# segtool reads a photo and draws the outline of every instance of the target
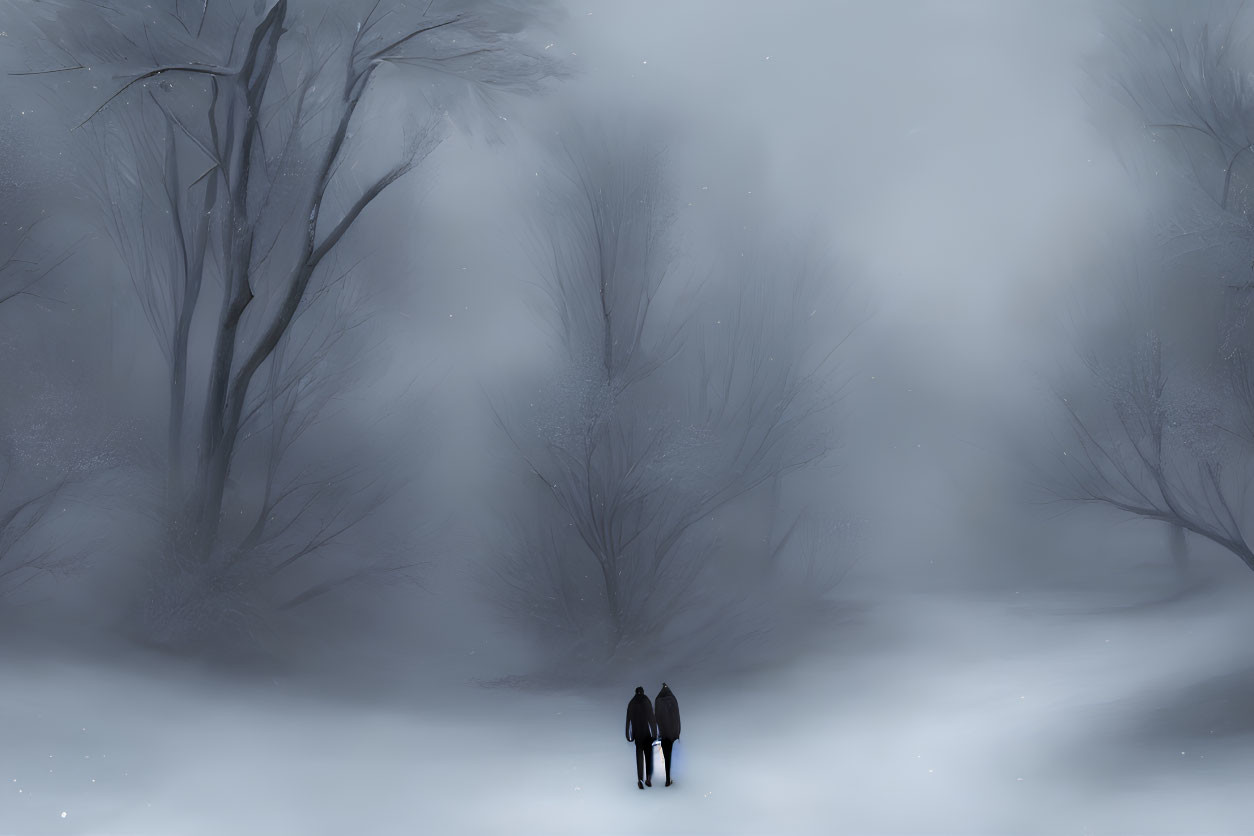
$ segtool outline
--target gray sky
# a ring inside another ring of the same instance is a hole
[[[586,61],[587,75],[577,83],[591,108],[654,107],[673,114],[682,135],[678,150],[685,202],[715,204],[754,191],[760,212],[784,211],[832,238],[879,300],[884,327],[914,345],[924,344],[941,373],[965,365],[978,385],[982,375],[1003,373],[1024,319],[1102,241],[1098,237],[1127,214],[1121,173],[1083,98],[1082,58],[1102,44],[1091,2],[779,3],[765,9],[744,4],[578,3],[570,5],[570,50]]]
[[[1133,218],[1128,187],[1111,145],[1094,124],[1081,62],[1102,45],[1096,14],[1089,3],[780,3],[766,13],[750,5],[708,2],[616,4],[573,2],[550,47],[574,60],[581,74],[510,116],[525,132],[540,132],[572,110],[586,120],[651,120],[658,124],[675,165],[681,218],[690,245],[723,213],[780,219],[832,244],[851,278],[870,293],[878,363],[908,363],[921,384],[940,385],[956,399],[1019,390],[1025,363],[1050,335],[1052,306],[1073,276]],[[508,216],[517,205],[500,199],[517,179],[522,142],[506,149],[453,143],[427,199],[423,222],[445,242],[466,236],[467,218],[493,218],[497,256],[511,269],[482,268],[504,283],[494,297],[515,292],[518,269]],[[471,241],[464,241],[466,260],[493,258]]]

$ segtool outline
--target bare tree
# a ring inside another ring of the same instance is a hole
[[[25,416],[21,426],[6,430],[0,440],[0,595],[10,594],[38,579],[70,574],[85,557],[80,543],[53,530],[51,522],[73,498],[73,489],[114,464],[107,450],[89,449],[91,444],[65,444],[61,438],[48,438],[49,416]],[[39,220],[16,227],[0,267],[0,310],[11,311],[26,302],[46,302],[38,284],[65,264],[75,251],[71,246],[55,256],[36,241],[36,230],[44,223],[43,215]]]
[[[668,233],[673,223],[660,155],[647,149],[615,155],[603,142],[566,142],[562,153],[568,179],[555,189],[538,261],[563,360],[556,382],[537,393],[522,415],[496,414],[550,505],[538,529],[518,525],[500,573],[501,584],[512,593],[512,610],[572,636],[593,637],[589,653],[598,658],[650,648],[694,601],[693,584],[724,551],[712,520],[735,503],[791,472],[818,461],[830,450],[830,411],[837,393],[829,384],[835,347],[821,353],[807,335],[806,279],[814,279],[813,265],[798,259],[735,258],[703,283],[682,281],[679,256]]]
[[[56,571],[66,565],[50,547],[30,543],[65,484],[60,483],[30,491],[29,487],[15,486],[13,455],[7,449],[0,457],[0,592],[9,593],[39,577]],[[30,251],[32,230],[29,224],[19,229],[0,267],[0,307],[34,294],[36,285],[48,272],[36,255]]]
[[[1245,498],[1254,475],[1251,447],[1254,438],[1233,425],[1253,403],[1228,397],[1227,387],[1202,384],[1196,371],[1179,364],[1169,373],[1171,349],[1155,331],[1143,333],[1121,353],[1088,358],[1093,387],[1063,399],[1073,430],[1073,441],[1062,450],[1066,479],[1060,490],[1070,500],[1104,504],[1145,519],[1157,520],[1222,546],[1254,569],[1254,553],[1250,548]],[[1230,384],[1241,384],[1242,362],[1224,372]]]
[[[1244,55],[1250,36],[1243,3],[1234,2],[1211,7],[1208,22],[1190,14],[1187,20],[1172,20],[1174,9],[1168,6],[1147,7],[1146,16],[1124,21],[1112,34],[1125,62],[1117,81],[1120,93],[1154,139],[1162,142],[1187,171],[1195,186],[1205,192],[1218,210],[1239,216],[1248,205],[1251,172],[1249,155],[1254,138],[1254,126],[1249,117],[1254,98]]]
[[[305,488],[277,485],[280,461],[327,400],[322,362],[343,334],[353,330],[355,310],[326,318],[310,303],[345,278],[334,269],[335,254],[386,189],[417,167],[436,146],[458,100],[502,90],[531,90],[552,70],[549,64],[528,54],[518,33],[522,15],[502,3],[345,3],[293,6],[286,0],[254,3],[249,10],[221,0],[157,9],[132,3],[48,4],[32,13],[69,62],[28,73],[48,77],[113,75],[75,127],[93,136],[102,161],[95,189],[168,366],[167,557],[187,573],[221,584],[225,569],[267,554],[267,565],[248,570],[265,574],[326,547],[353,527],[338,511],[317,508],[325,527],[302,545],[282,540],[275,509],[287,502],[309,510],[347,486],[345,479],[308,476]],[[263,490],[251,509],[226,514],[244,446],[261,436],[268,439]],[[371,90],[385,83],[427,104],[403,110],[400,129],[391,133],[369,122],[368,111],[379,106]],[[252,521],[225,541],[224,519],[242,516]]]
[[[1230,4],[1209,24],[1173,19],[1172,11],[1147,6],[1144,16],[1115,29],[1124,64],[1118,91],[1151,138],[1152,176],[1170,172],[1168,234],[1149,244],[1150,260],[1162,262],[1157,270],[1142,269],[1122,293],[1170,304],[1128,305],[1113,326],[1082,336],[1083,377],[1062,398],[1071,426],[1070,440],[1062,445],[1065,481],[1058,489],[1065,498],[1111,506],[1134,516],[1166,523],[1171,557],[1183,571],[1186,532],[1219,545],[1254,569],[1246,499],[1254,469],[1254,404],[1250,360],[1253,333],[1248,325],[1251,258],[1254,253],[1254,154],[1254,91],[1249,82],[1249,23],[1242,4]]]

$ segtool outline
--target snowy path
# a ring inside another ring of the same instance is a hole
[[[897,601],[898,619],[918,626],[885,649],[755,681],[733,694],[674,684],[685,713],[681,769],[673,788],[635,789],[628,745],[621,740],[622,700],[524,695],[450,685],[411,710],[333,704],[258,685],[228,687],[195,674],[161,680],[59,667],[6,665],[0,720],[0,834],[176,834],[625,833],[1249,833],[1254,794],[1246,791],[1254,743],[1249,737],[1201,739],[1186,745],[1166,736],[1131,744],[1119,736],[1120,723],[1182,683],[1221,673],[1233,660],[1204,650],[1253,625],[1234,602],[1197,608],[1172,618],[1050,618],[1001,604],[935,603],[918,598]]]

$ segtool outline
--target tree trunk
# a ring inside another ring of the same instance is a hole
[[[1189,574],[1190,564],[1188,557],[1188,548],[1185,529],[1178,525],[1170,525],[1168,533],[1169,550],[1177,576],[1183,579]]]
[[[183,501],[183,434],[185,417],[190,334],[200,296],[208,244],[210,214],[217,201],[217,175],[211,175],[206,184],[202,210],[196,224],[191,255],[186,268],[183,300],[179,311],[171,348],[170,394],[168,443],[167,511],[173,513],[180,509]],[[216,84],[214,101],[216,104]]]

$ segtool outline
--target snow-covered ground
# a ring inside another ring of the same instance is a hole
[[[693,833],[1123,833],[1234,834],[1251,832],[1250,762],[1254,761],[1254,688],[1240,649],[1254,624],[1248,589],[1218,591],[1153,608],[1078,610],[1013,596],[978,601],[903,595],[880,605],[858,642],[808,665],[716,685],[685,682],[680,672],[668,677],[681,703],[684,727],[674,787],[638,791],[622,728],[624,707],[636,683],[655,693],[658,683],[624,682],[619,695],[554,696],[483,688],[426,671],[431,682],[405,700],[345,701],[284,681],[231,682],[187,667],[144,673],[80,664],[4,660],[0,721],[0,834],[180,834]]]

